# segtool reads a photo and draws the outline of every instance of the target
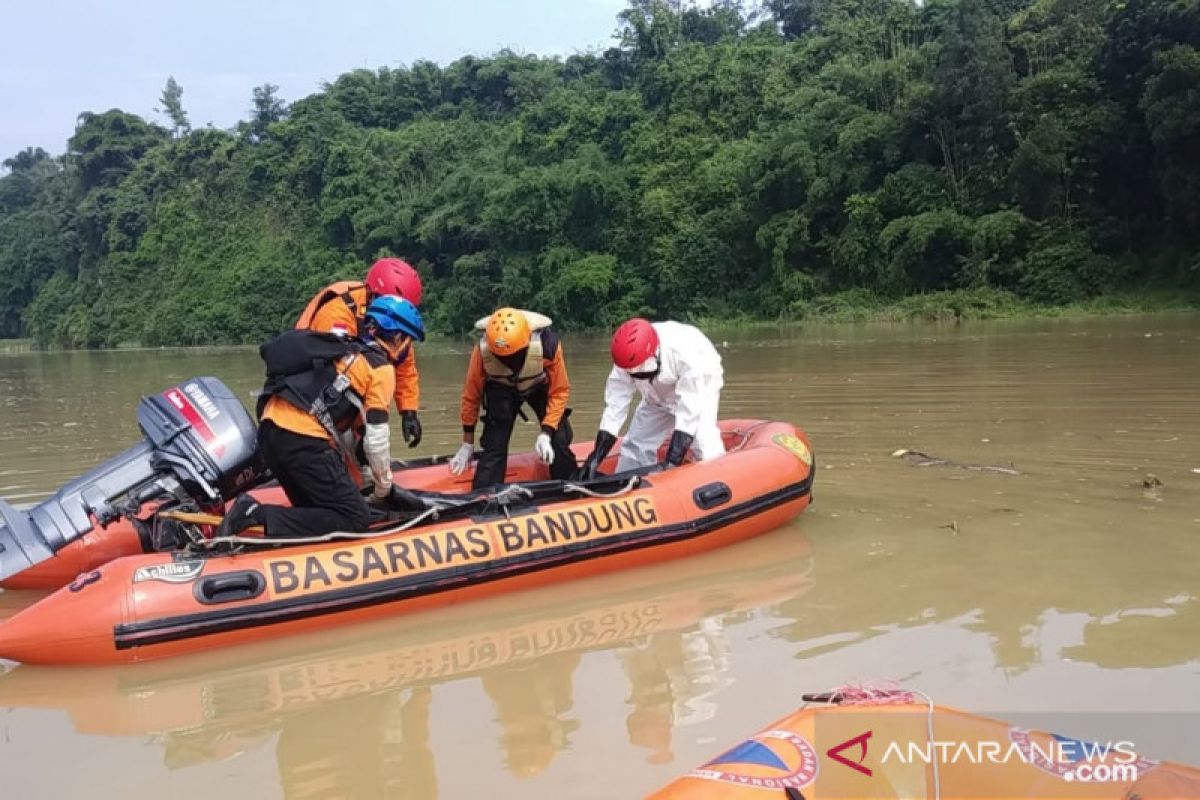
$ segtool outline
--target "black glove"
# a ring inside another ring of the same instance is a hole
[[[683,461],[694,439],[693,435],[687,434],[676,429],[672,434],[665,461],[666,464],[672,466],[679,466]]]
[[[419,445],[422,438],[422,428],[416,411],[401,411],[402,423],[402,432],[404,440],[407,442],[410,448],[414,448]]]
[[[388,494],[382,497],[371,496],[368,500],[368,504],[378,509],[402,512],[413,512],[426,510],[431,506],[422,498],[421,493],[404,489],[394,483]]]
[[[576,480],[589,481],[596,476],[599,465],[610,452],[616,441],[616,436],[601,429],[596,435],[593,450],[576,474]]]

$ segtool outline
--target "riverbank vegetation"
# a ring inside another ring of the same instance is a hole
[[[312,292],[336,277],[358,277],[372,258],[395,253],[418,265],[426,284],[425,314],[435,331],[460,332],[500,302],[541,309],[565,328],[605,327],[630,314],[697,319],[790,319],[812,316],[979,317],[1066,306],[1185,305],[1200,285],[1200,6],[1189,0],[769,0],[762,5],[722,0],[702,9],[674,0],[633,0],[617,20],[619,43],[610,49],[561,59],[512,54],[344,73],[318,93],[287,105],[269,83],[254,90],[251,118],[230,131],[189,126],[182,87],[171,78],[162,94],[162,125],[116,109],[83,113],[62,157],[32,147],[6,160],[0,186],[0,334],[63,347],[256,342],[289,325]]]

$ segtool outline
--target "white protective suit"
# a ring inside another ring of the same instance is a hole
[[[605,390],[605,409],[599,428],[617,437],[634,394],[640,394],[641,399],[621,447],[617,472],[656,463],[658,449],[675,429],[695,437],[691,448],[697,460],[709,460],[725,453],[718,423],[719,392],[723,386],[723,370],[719,354],[706,336],[693,326],[676,322],[657,322],[652,325],[659,338],[660,372],[653,380],[634,380],[626,370],[614,367],[607,380]]]

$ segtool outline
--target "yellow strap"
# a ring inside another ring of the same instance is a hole
[[[176,510],[159,511],[157,516],[185,523],[200,525],[210,525],[215,526],[220,524],[223,518],[221,515],[198,512],[191,512]],[[249,531],[263,531],[262,526],[258,525],[245,529]]]

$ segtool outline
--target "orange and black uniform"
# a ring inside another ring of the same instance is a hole
[[[334,332],[351,337],[357,337],[369,302],[367,287],[360,281],[341,281],[328,286],[312,298],[296,323],[295,328],[324,332]],[[394,399],[397,410],[416,412],[419,408],[420,392],[415,350],[410,342],[402,348],[395,364],[395,382]]]
[[[485,414],[481,443],[482,453],[477,462],[472,485],[475,490],[504,483],[510,437],[522,403],[528,404],[537,417],[544,432],[550,435],[555,457],[550,469],[552,477],[565,480],[570,478],[577,466],[570,448],[572,436],[567,405],[570,393],[570,384],[559,338],[551,328],[534,331],[530,347],[513,357],[485,356],[478,343],[474,348],[470,358],[462,397],[461,418],[464,433],[473,433],[482,403]],[[490,374],[484,360],[494,365],[502,364],[508,375]],[[526,357],[540,350],[540,365],[525,365]]]
[[[254,518],[263,523],[267,537],[312,537],[335,531],[364,531],[370,522],[370,510],[330,433],[307,409],[298,406],[283,394],[275,394],[268,399],[263,408],[259,430],[259,448],[265,462],[286,493],[292,507],[263,505],[254,511]],[[393,370],[386,354],[372,347],[357,345],[355,351],[338,361],[335,371],[349,378],[348,393],[358,402],[333,413],[337,429],[357,428],[365,424],[387,424],[389,404],[395,391]]]

